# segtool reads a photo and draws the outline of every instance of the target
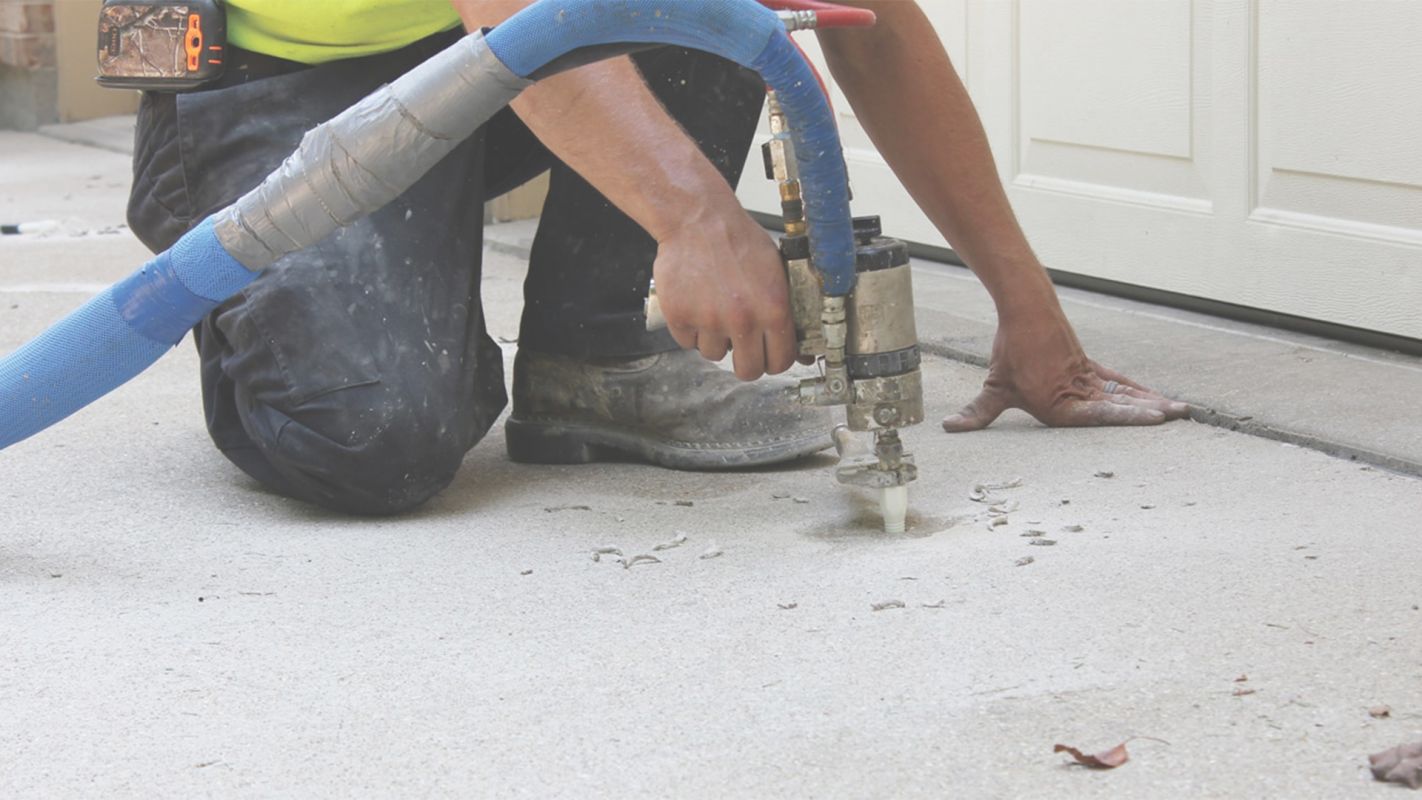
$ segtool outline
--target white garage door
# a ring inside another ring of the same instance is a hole
[[[1422,3],[1411,0],[921,0],[983,115],[1000,172],[1032,242],[1047,266],[1070,272],[1414,338],[1422,338]],[[944,244],[897,183],[856,124],[844,97],[834,90],[859,213],[881,213],[891,234],[929,244]],[[747,206],[774,214],[778,207],[773,188],[750,171],[740,189]],[[798,35],[818,61],[811,35]]]

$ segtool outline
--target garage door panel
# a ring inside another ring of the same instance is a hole
[[[1422,0],[922,0],[978,105],[1013,205],[1044,264],[1061,270],[1409,337],[1422,338],[1422,92]],[[882,212],[888,232],[917,242],[943,244],[864,137],[841,95],[837,101],[859,213]],[[750,174],[740,190],[751,207],[772,212],[779,208],[773,187]]]
[[[1068,4],[1054,0],[1023,0],[1020,9],[1021,106],[1022,130],[1030,162],[1030,144],[1036,141],[1066,143],[1140,154],[1187,158],[1192,155],[1190,4],[1187,0],[1080,0]]]
[[[1256,6],[1258,104],[1255,165],[1258,194],[1249,221],[1255,224],[1276,224],[1358,239],[1361,247],[1370,241],[1422,245],[1422,79],[1422,4],[1373,0],[1363,5],[1332,2],[1261,0]]]
[[[1013,188],[1174,209],[1191,213],[1211,213],[1212,204],[1202,169],[1199,123],[1208,117],[1205,109],[1197,109],[1194,74],[1196,61],[1191,2],[1184,0],[1142,3],[1131,0],[1091,0],[1079,3],[1062,3],[1051,0],[1021,0],[1018,11],[1017,41],[1012,49],[1019,60],[1015,90],[1019,156],[1011,179]]]
[[[1265,169],[1277,169],[1422,187],[1422,46],[1422,3],[1373,0],[1363,3],[1341,3],[1334,0],[1264,0],[1258,7],[1260,126]]]

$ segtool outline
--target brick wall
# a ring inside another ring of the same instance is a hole
[[[54,0],[0,0],[0,64],[26,70],[55,68],[55,33]]]
[[[56,24],[55,3],[70,0],[0,0],[0,129],[32,130],[42,125],[57,121],[58,73],[56,54]]]

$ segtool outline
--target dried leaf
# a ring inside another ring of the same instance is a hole
[[[1257,693],[1258,689],[1248,688],[1237,688],[1232,692],[1232,696],[1239,697],[1251,695]]]
[[[778,607],[783,610],[792,610],[798,607],[798,603],[794,602],[789,603],[777,603]]]
[[[685,507],[694,507],[694,502],[690,500],[678,500],[674,502],[674,506]]]
[[[1120,766],[1128,761],[1129,757],[1124,742],[1111,749],[1092,755],[1085,754],[1076,748],[1061,744],[1056,744],[1052,752],[1066,752],[1079,764],[1094,769],[1112,769]]]
[[[1375,780],[1400,783],[1414,789],[1422,788],[1422,741],[1409,744],[1401,745],[1369,756],[1370,769]]]
[[[874,603],[871,607],[874,612],[892,609],[901,609],[907,607],[903,600],[889,600],[878,603]]]
[[[1106,479],[1114,478],[1116,474],[1112,471],[1099,471],[1094,474],[1094,477]]]
[[[1391,717],[1391,710],[1389,706],[1385,705],[1379,705],[1367,709],[1370,716],[1377,719],[1383,719]]]
[[[1237,683],[1247,682],[1248,678],[1247,674],[1242,674],[1233,680]]]
[[[1017,559],[1014,563],[1014,565],[1019,567],[1028,565],[1034,563],[1035,558],[1031,556],[1028,556]]]

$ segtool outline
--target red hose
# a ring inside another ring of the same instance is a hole
[[[867,9],[850,8],[816,0],[759,0],[763,5],[776,10],[807,10],[816,12],[818,28],[843,27],[861,27],[872,26],[876,19],[875,13]]]
[[[875,25],[876,15],[871,10],[846,7],[816,0],[758,0],[761,4],[774,10],[807,10],[816,12],[817,28],[844,27],[865,27]],[[832,99],[826,84],[819,71],[806,55],[797,42],[792,41],[805,59],[820,86],[832,113],[833,111]]]

